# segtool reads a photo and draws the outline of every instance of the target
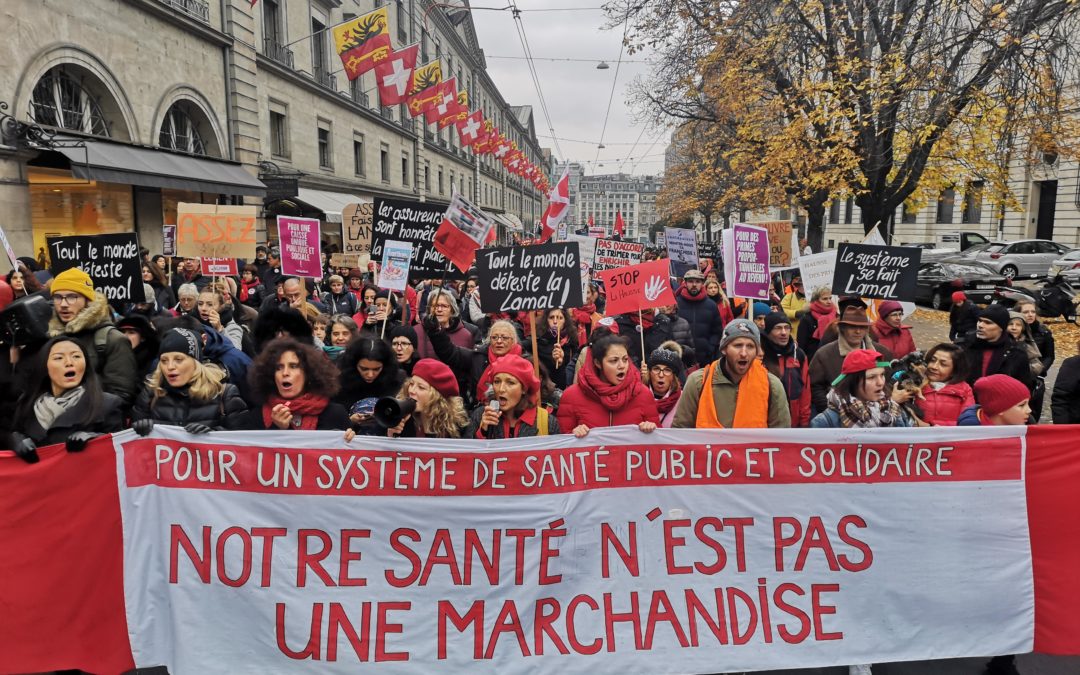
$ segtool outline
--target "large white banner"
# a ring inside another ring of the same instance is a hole
[[[346,445],[338,432],[213,433],[198,437],[160,426],[149,439],[123,433],[114,439],[123,523],[127,621],[136,666],[167,665],[170,673],[249,672],[524,673],[708,673],[1027,652],[1033,647],[1033,584],[1023,475],[1024,427],[878,430],[659,430],[646,436],[633,428],[596,429],[583,439],[561,436],[498,442],[397,441],[361,437]]]

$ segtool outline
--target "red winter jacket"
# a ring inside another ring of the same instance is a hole
[[[925,400],[915,401],[924,412],[923,421],[936,426],[956,426],[958,418],[963,410],[975,404],[974,393],[966,381],[954,384],[946,384],[941,390],[934,390],[929,384],[922,390]]]
[[[912,352],[917,351],[911,332],[911,326],[901,325],[898,329],[890,325],[880,318],[872,325],[871,338],[891,351],[894,359],[899,359]]]
[[[570,433],[579,425],[584,424],[591,428],[638,424],[645,421],[650,421],[659,425],[659,418],[654,398],[649,388],[642,382],[639,374],[632,367],[626,376],[630,381],[624,403],[610,410],[606,402],[597,396],[595,387],[600,378],[587,354],[579,375],[579,381],[565,390],[560,400],[557,416],[560,429],[565,433]]]

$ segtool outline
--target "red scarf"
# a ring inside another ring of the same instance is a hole
[[[329,402],[329,398],[309,393],[305,393],[293,399],[284,399],[277,395],[270,396],[262,408],[263,425],[268,428],[272,425],[271,413],[274,407],[279,404],[285,404],[294,415],[294,427],[306,430],[313,430],[317,428],[319,416],[327,406]],[[295,424],[298,415],[299,417],[299,425]]]
[[[641,313],[640,318],[641,316],[640,324],[643,332],[651,328],[654,322],[654,313],[650,311],[646,310]],[[633,324],[639,324],[638,314],[634,313],[628,313],[627,315]]]
[[[673,388],[669,390],[668,394],[661,398],[656,398],[655,401],[660,418],[666,415],[678,402],[680,398],[680,392],[681,386],[677,377],[672,384]]]
[[[612,385],[598,373],[589,355],[586,364],[579,375],[578,385],[586,396],[598,402],[611,413],[618,411],[627,407],[637,394],[639,389],[645,386],[638,374],[631,368],[619,384]]]
[[[250,292],[258,286],[260,282],[257,278],[250,282],[241,281],[241,283],[239,295],[241,302],[247,302]]]
[[[837,308],[833,305],[826,305],[817,301],[812,301],[809,307],[811,314],[817,322],[817,327],[812,337],[817,340],[821,340],[826,330],[833,322],[837,316]]]
[[[508,352],[502,357],[495,355],[489,344],[487,353],[488,359],[488,365],[483,372],[477,383],[476,395],[479,402],[484,400],[487,387],[491,384],[493,379],[491,367],[500,359],[510,355],[521,356],[523,350],[520,344],[514,344]]]

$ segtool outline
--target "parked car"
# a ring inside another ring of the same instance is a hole
[[[986,264],[999,273],[1011,279],[1018,277],[1039,277],[1044,276],[1051,263],[1072,249],[1063,245],[1049,240],[1035,239],[1027,239],[1011,242],[992,242],[979,248],[973,247],[963,257],[967,259]]]
[[[961,252],[967,252],[973,247],[989,243],[988,239],[980,233],[968,231],[960,231],[939,234],[936,242],[921,244],[909,244],[925,248],[922,261],[938,260],[954,256]]]
[[[1050,266],[1047,273],[1048,278],[1052,278],[1061,273],[1071,281],[1075,281],[1080,275],[1080,248],[1072,251],[1054,261]]]
[[[993,300],[995,288],[1000,285],[1011,285],[1011,280],[984,264],[961,258],[953,258],[922,263],[918,269],[915,302],[926,302],[936,309],[947,310],[952,304],[951,297],[954,292],[960,290],[964,291],[968,298],[977,303],[988,303]]]

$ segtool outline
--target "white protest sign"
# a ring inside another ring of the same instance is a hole
[[[383,288],[404,293],[406,289],[412,257],[413,243],[390,240],[384,240],[383,245],[383,254],[382,263],[379,274],[379,286]]]
[[[665,240],[669,258],[671,262],[671,272],[674,277],[681,278],[686,271],[698,268],[699,255],[696,237],[696,230],[687,228],[664,228]]]

